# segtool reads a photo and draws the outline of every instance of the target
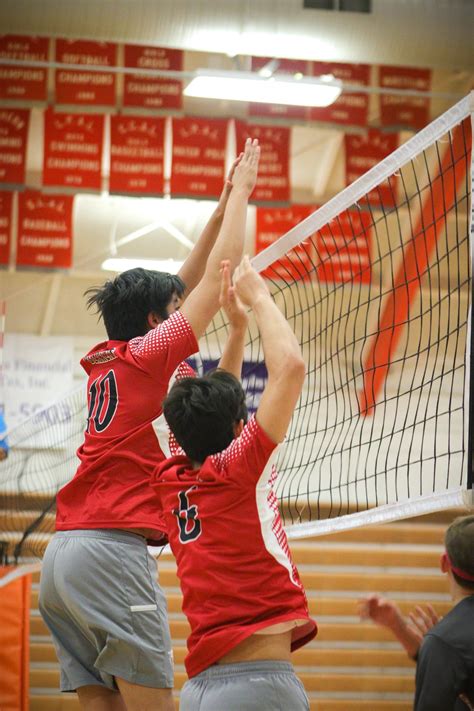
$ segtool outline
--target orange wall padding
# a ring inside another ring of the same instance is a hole
[[[26,575],[12,581],[0,589],[0,711],[28,711],[29,683],[29,627],[31,588],[31,575]],[[0,579],[13,569],[6,566],[0,566]]]

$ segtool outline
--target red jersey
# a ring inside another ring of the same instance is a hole
[[[193,677],[216,662],[243,640],[251,635],[285,623],[292,628],[292,651],[304,645],[316,635],[317,625],[309,616],[306,597],[297,571],[292,561],[273,488],[275,473],[273,463],[276,453],[276,446],[252,417],[239,436],[225,451],[207,458],[200,469],[195,470],[187,456],[175,456],[159,465],[152,476],[151,484],[157,495],[171,547],[176,559],[183,597],[183,608],[191,627],[185,664],[188,676]]]
[[[81,462],[73,479],[58,492],[57,499],[56,530],[102,528],[144,528],[156,531],[155,543],[163,539],[164,528],[155,495],[149,484],[150,476],[156,466],[169,455],[168,430],[162,416],[162,402],[167,393],[169,383],[180,362],[198,350],[197,341],[186,318],[178,311],[145,335],[128,341],[108,341],[100,344],[81,360],[81,364],[88,374],[88,415],[84,441],[77,453]]]

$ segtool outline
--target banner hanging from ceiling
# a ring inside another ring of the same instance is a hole
[[[0,35],[0,99],[17,100],[23,102],[47,102],[47,68],[26,66],[14,66],[1,64],[2,59],[18,60],[24,62],[47,62],[49,58],[49,39],[42,37],[15,35]]]
[[[70,105],[115,106],[116,101],[115,91],[116,79],[115,73],[103,71],[92,71],[57,68],[55,72],[55,104]],[[117,44],[113,43],[82,40],[55,39],[55,61],[60,63],[81,65],[85,67],[116,67]]]
[[[11,240],[13,204],[13,192],[0,191],[0,265],[8,265],[9,261]]]
[[[74,197],[70,195],[47,195],[34,191],[26,191],[18,194],[18,227],[16,265],[42,268],[70,268],[72,264],[72,256],[73,234],[72,226]]]
[[[420,129],[427,125],[430,121],[430,101],[429,97],[402,96],[383,94],[380,97],[380,120],[382,126],[393,126]],[[431,89],[431,70],[406,67],[379,66],[379,86],[385,89],[392,89],[413,90],[428,93]]]
[[[228,121],[219,119],[187,118],[173,118],[172,123],[173,138],[172,157],[172,168],[170,184],[170,191],[172,196],[185,196],[201,198],[218,198],[222,192],[225,176],[225,162],[227,131]]]
[[[25,109],[6,109],[0,109],[0,183],[4,185],[7,184],[17,186],[21,186],[25,184],[26,161],[28,130],[30,118],[30,111]]]
[[[64,187],[99,191],[101,187],[101,171],[103,147],[104,123],[105,116],[96,114],[81,114],[56,112],[50,108],[45,112],[44,143],[43,186]]]
[[[164,146],[165,124],[166,119],[162,118],[141,116],[111,116],[111,125],[110,172],[109,193],[134,193],[148,195],[162,195],[164,191]]]
[[[286,208],[272,208],[258,207],[256,221],[255,252],[259,253],[275,242],[283,235],[298,224],[312,213],[316,207],[308,205],[293,205]],[[268,278],[288,280],[289,279],[309,281],[315,274],[314,249],[311,236],[302,244],[298,245],[287,254],[279,259],[263,271],[262,275]]]
[[[364,134],[345,134],[344,138],[345,144],[345,158],[346,184],[350,184],[382,160],[397,148],[399,138],[398,133],[385,133],[377,129],[371,129]],[[374,207],[392,208],[396,203],[398,187],[396,176],[391,176],[389,180],[384,181],[377,188],[370,192],[366,199],[360,200],[359,204],[367,203]]]
[[[310,120],[347,125],[367,126],[368,119],[369,95],[365,93],[343,92],[335,102],[326,107],[311,107],[310,112]],[[370,82],[371,69],[370,65],[322,62],[312,62],[312,75],[316,77],[331,75],[347,84],[369,86]]]
[[[182,111],[182,82],[178,80],[144,75],[126,73],[124,79],[123,106],[173,110]],[[183,58],[184,52],[181,50],[147,46],[124,44],[124,61],[125,67],[146,70],[164,70],[183,71]]]

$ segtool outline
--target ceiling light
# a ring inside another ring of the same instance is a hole
[[[121,272],[131,269],[140,267],[146,269],[170,273],[171,274],[177,274],[183,265],[183,262],[171,259],[158,260],[146,259],[120,258],[109,258],[102,263],[101,268],[108,271]]]
[[[332,77],[316,78],[308,77],[296,80],[286,75],[274,75],[270,78],[263,78],[251,72],[238,72],[198,70],[195,76],[183,91],[186,96],[204,98],[290,105],[303,106],[317,106],[321,107],[330,105],[338,98],[342,90],[342,83]]]

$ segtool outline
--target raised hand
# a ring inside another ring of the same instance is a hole
[[[402,617],[401,613],[397,605],[392,601],[376,594],[372,594],[358,602],[358,610],[359,614],[362,619],[369,619],[379,625],[392,628],[397,624]]]
[[[256,183],[260,152],[260,147],[258,143],[258,139],[253,139],[247,138],[242,158],[238,160],[234,170],[232,181],[233,189],[244,191],[249,197],[252,192]]]
[[[269,297],[269,292],[266,284],[262,277],[254,270],[250,263],[249,257],[245,255],[238,267],[235,269],[233,277],[234,286],[237,296],[244,305],[252,307],[260,297]]]
[[[225,180],[223,188],[218,202],[217,209],[220,214],[223,214],[229,197],[233,186],[233,178],[235,170],[237,166],[244,155],[243,151],[234,161]]]
[[[221,263],[221,290],[219,300],[219,304],[224,311],[229,321],[230,326],[235,329],[246,329],[248,321],[246,310],[237,295],[234,287],[232,286],[230,272],[230,264],[228,260]]]

